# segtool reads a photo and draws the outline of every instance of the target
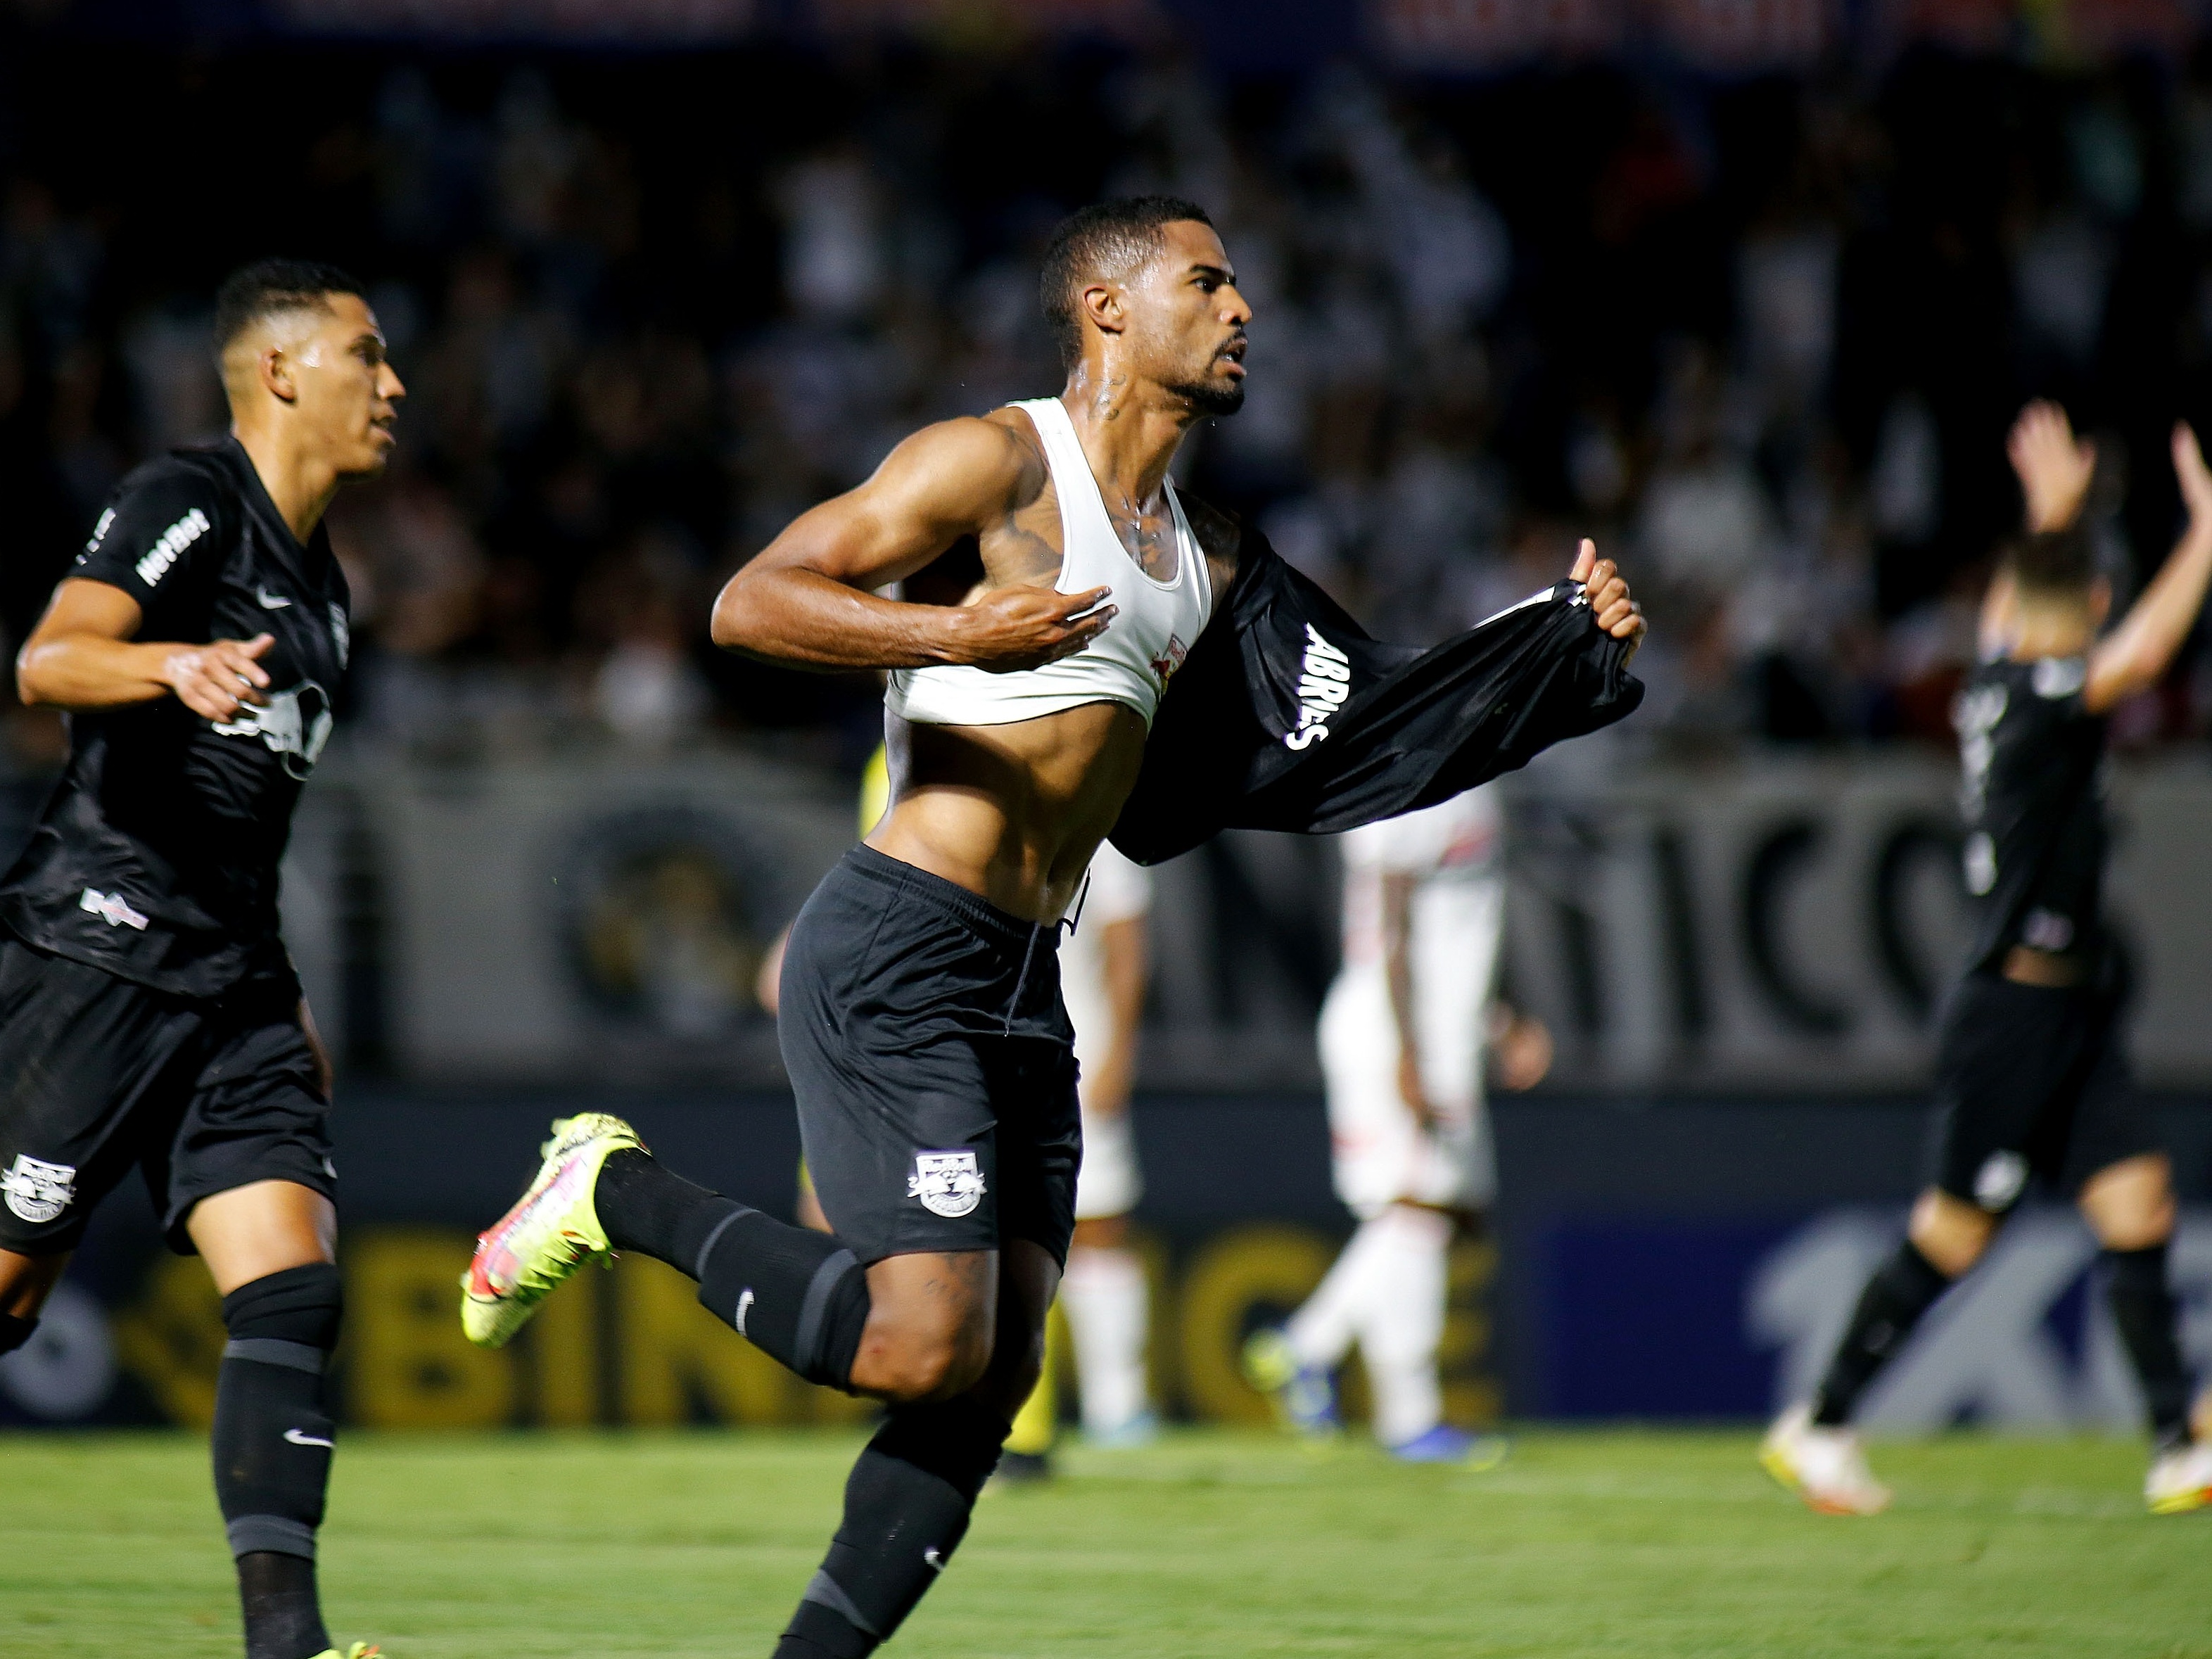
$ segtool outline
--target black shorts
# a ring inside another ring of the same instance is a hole
[[[2092,1176],[2124,1159],[2164,1150],[2154,1115],[2135,1089],[2117,1030],[2117,999],[2104,990],[2026,986],[1992,975],[1973,974],[1960,982],[1944,1013],[1937,1058],[1938,1129],[1936,1184],[1947,1194],[1998,1215],[2012,1208],[2034,1175],[2071,1198]]]
[[[811,896],[793,927],[781,970],[780,1047],[796,1095],[805,1158],[826,1218],[865,1265],[893,1255],[999,1249],[1007,1238],[1030,1238],[1064,1264],[1073,1226],[1073,1195],[1081,1150],[1072,1028],[1060,996],[1056,927],[1024,923],[955,884],[862,846],[850,850]]]
[[[313,1051],[299,1020],[297,985],[284,979],[253,979],[216,998],[199,1001],[155,991],[0,934],[0,1249],[37,1256],[74,1249],[92,1210],[135,1164],[142,1169],[170,1246],[183,1255],[193,1252],[185,1225],[194,1204],[209,1195],[264,1179],[288,1179],[329,1196],[335,1191],[324,1097]]]

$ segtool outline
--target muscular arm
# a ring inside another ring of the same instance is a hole
[[[711,632],[716,644],[767,661],[826,670],[969,665],[998,672],[1032,667],[1079,650],[1112,619],[1104,589],[1064,596],[1048,586],[1013,585],[997,587],[960,606],[911,605],[879,598],[873,592],[925,568],[962,535],[988,536],[1041,487],[1041,463],[1018,434],[998,421],[962,418],[927,428],[902,442],[864,484],[801,515],[730,580],[714,603]]]
[[[259,703],[270,678],[255,659],[270,647],[271,635],[200,645],[133,641],[143,616],[138,602],[123,590],[101,581],[76,577],[64,581],[17,657],[17,692],[24,704],[89,711],[153,701],[173,693],[196,713],[217,721],[234,719],[242,701]]]
[[[2172,459],[2189,514],[2187,528],[2160,569],[2118,625],[2090,651],[2082,704],[2093,714],[2103,714],[2160,680],[2195,624],[2212,580],[2212,479],[2192,429],[2178,423],[2172,438]]]
[[[1089,1081],[1085,1104],[1088,1110],[1110,1116],[1124,1112],[1132,1090],[1146,981],[1146,923],[1141,915],[1106,923],[1102,935],[1103,974],[1112,1031],[1102,1062]]]

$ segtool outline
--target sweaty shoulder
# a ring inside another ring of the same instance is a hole
[[[896,501],[911,502],[930,517],[971,531],[1036,497],[1050,476],[1031,426],[1012,410],[1000,410],[983,417],[957,417],[922,428],[902,441],[887,457],[865,489]]]
[[[145,609],[158,597],[181,588],[198,563],[223,543],[233,514],[228,494],[210,460],[191,452],[179,452],[149,463],[128,475],[104,511],[69,575],[109,584],[125,591]]]

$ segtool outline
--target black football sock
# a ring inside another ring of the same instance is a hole
[[[1869,1280],[1814,1400],[1814,1420],[1825,1427],[1846,1425],[1864,1390],[1905,1343],[1920,1318],[1948,1286],[1951,1281],[1907,1239]]]
[[[725,1218],[746,1206],[678,1176],[642,1150],[623,1149],[605,1158],[593,1191],[593,1208],[615,1250],[649,1255],[696,1279],[702,1248]]]
[[[852,1470],[846,1490],[843,1519],[821,1568],[811,1582],[775,1653],[775,1659],[863,1659],[890,1638],[943,1570],[967,1530],[977,1494],[996,1465],[1010,1425],[970,1400],[893,1407]]]
[[[789,1224],[674,1176],[642,1152],[623,1150],[606,1158],[594,1193],[594,1207],[613,1247],[653,1255],[698,1279],[700,1303],[763,1350],[809,1381],[846,1390],[870,1307],[866,1274],[851,1249],[836,1237]]]
[[[0,1314],[0,1355],[10,1352],[27,1345],[40,1322],[36,1318],[26,1318],[7,1314]]]
[[[311,1659],[332,1647],[320,1613],[314,1560],[276,1551],[251,1551],[236,1558],[236,1566],[245,1624],[247,1659]]]
[[[2106,1250],[2102,1253],[2108,1269],[2106,1296],[2142,1388],[2154,1438],[2161,1452],[2189,1443],[2190,1385],[2177,1338],[2178,1307],[2168,1285],[2168,1244],[2164,1243],[2134,1251]]]
[[[219,1373],[212,1444],[216,1489],[238,1569],[248,1659],[308,1659],[331,1646],[319,1613],[315,1579],[316,1532],[322,1519],[335,1433],[325,1401],[325,1372],[341,1321],[340,1277],[334,1265],[319,1263],[285,1270],[251,1282],[223,1297],[223,1317],[228,1337]]]

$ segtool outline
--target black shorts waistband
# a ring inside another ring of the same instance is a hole
[[[841,860],[841,867],[864,879],[951,915],[968,927],[1012,952],[1025,956],[1040,946],[1057,949],[1060,925],[1030,922],[1003,910],[961,885],[863,844],[852,847]]]

